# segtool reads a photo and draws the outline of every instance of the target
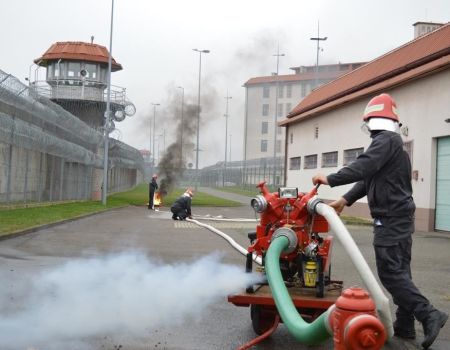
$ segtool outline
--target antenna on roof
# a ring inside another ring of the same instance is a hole
[[[93,34],[91,37],[91,44],[93,44],[94,38]]]

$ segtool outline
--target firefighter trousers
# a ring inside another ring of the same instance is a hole
[[[423,321],[434,308],[427,299],[421,293],[412,281],[411,266],[410,268],[411,257],[412,239],[411,236],[400,241],[393,245],[386,246],[374,245],[375,251],[377,271],[380,281],[392,296],[394,304],[398,307],[396,314],[398,323],[409,323],[414,317],[419,321]]]

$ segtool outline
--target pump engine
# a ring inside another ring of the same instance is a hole
[[[262,257],[263,265],[265,255],[271,243],[272,238],[282,235],[287,236],[296,235],[297,246],[289,246],[287,251],[280,257],[280,265],[283,278],[287,284],[299,285],[305,288],[316,288],[316,297],[324,297],[324,286],[330,283],[330,259],[332,244],[332,238],[329,234],[322,238],[321,233],[328,233],[328,223],[323,216],[312,214],[308,211],[307,203],[317,192],[317,186],[309,193],[298,192],[298,188],[290,187],[280,187],[277,192],[270,193],[264,181],[257,185],[261,193],[251,200],[251,206],[260,216],[260,221],[256,228],[256,232],[249,233],[250,244],[247,257],[247,270],[251,269],[252,257],[253,252]],[[251,292],[251,287],[246,291]]]

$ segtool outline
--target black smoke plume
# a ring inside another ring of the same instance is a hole
[[[158,165],[161,181],[159,188],[161,194],[164,195],[170,192],[182,177],[185,169],[186,169],[187,150],[192,150],[193,142],[196,132],[196,125],[198,113],[198,109],[197,105],[190,104],[186,104],[183,109],[183,120],[181,120],[181,109],[177,106],[171,109],[173,117],[171,119],[176,126],[176,141],[169,145]]]

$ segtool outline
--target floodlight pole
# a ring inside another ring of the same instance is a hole
[[[107,99],[105,115],[104,132],[104,162],[103,173],[102,196],[102,204],[107,205],[108,176],[108,163],[109,141],[109,132],[111,113],[110,108],[111,86],[112,55],[112,48],[113,26],[114,4],[114,0],[111,0],[111,9],[110,32],[110,42],[108,62],[107,85]]]

